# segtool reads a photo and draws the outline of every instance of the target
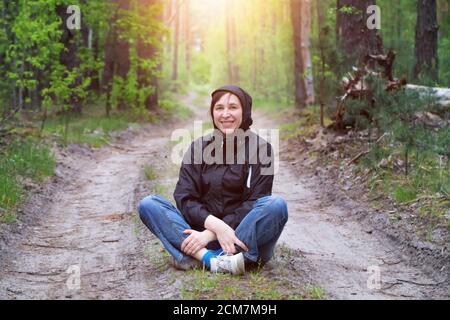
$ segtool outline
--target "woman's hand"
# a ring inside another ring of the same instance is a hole
[[[211,231],[207,229],[201,232],[192,229],[188,229],[183,231],[184,234],[189,234],[190,236],[183,241],[181,245],[181,250],[186,254],[191,256],[201,249],[206,247],[208,243],[216,239],[215,234]]]
[[[241,240],[236,237],[235,232],[231,227],[221,220],[211,215],[209,215],[205,222],[205,227],[211,230],[215,233],[220,244],[225,253],[232,254],[236,253],[235,243],[244,250],[248,251],[247,247]]]

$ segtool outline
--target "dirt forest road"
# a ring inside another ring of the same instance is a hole
[[[40,195],[31,198],[19,220],[18,226],[7,230],[0,239],[0,299],[155,299],[179,297],[181,271],[171,271],[172,279],[163,274],[153,275],[149,272],[149,250],[161,250],[154,238],[142,228],[136,214],[136,206],[141,195],[150,193],[143,185],[143,168],[151,162],[155,168],[162,168],[158,179],[159,187],[154,190],[171,194],[177,177],[176,165],[169,165],[171,149],[170,136],[174,128],[193,127],[193,119],[164,126],[151,126],[136,133],[128,132],[121,135],[114,143],[94,151],[74,146],[58,153],[57,177],[44,188]],[[287,200],[289,209],[289,221],[280,241],[302,258],[303,268],[316,283],[325,290],[327,298],[347,299],[448,298],[449,286],[441,284],[449,277],[445,273],[440,277],[432,277],[410,264],[410,260],[382,234],[374,233],[350,217],[349,208],[327,200],[321,195],[323,188],[310,177],[300,176],[291,169],[289,160],[281,158],[279,172],[275,179],[274,192]],[[261,128],[277,128],[275,121],[261,114],[256,114],[253,121]],[[367,284],[370,275],[375,276],[380,271],[381,289],[370,289]],[[196,118],[205,119],[207,111],[195,109]],[[192,105],[196,95],[190,94],[183,102]],[[152,246],[144,246],[143,241],[150,241]],[[280,150],[289,146],[282,142]]]

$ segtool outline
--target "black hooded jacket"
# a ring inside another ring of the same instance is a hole
[[[273,157],[272,146],[266,141],[249,130],[245,132],[249,139],[241,140],[235,139],[229,144],[223,143],[220,151],[225,151],[227,146],[233,145],[235,151],[233,161],[222,158],[223,163],[213,163],[197,158],[199,149],[201,154],[212,143],[218,143],[218,135],[207,135],[194,141],[186,153],[180,169],[179,179],[174,192],[174,196],[177,206],[190,226],[194,229],[200,231],[204,230],[204,223],[207,217],[211,214],[221,219],[230,226],[235,229],[252,208],[255,201],[259,198],[271,195],[273,182]],[[243,120],[240,128],[247,130],[252,123],[251,110],[252,99],[245,91],[238,87],[232,86],[226,86],[215,91],[228,91],[238,96],[243,107]],[[237,153],[245,147],[245,162],[237,163]],[[264,161],[260,161],[261,149],[266,156]],[[266,174],[271,170],[272,174]]]

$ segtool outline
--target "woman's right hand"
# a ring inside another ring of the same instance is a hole
[[[248,251],[247,246],[239,239],[237,237],[234,230],[231,227],[221,220],[211,215],[209,215],[205,222],[205,228],[209,229],[215,233],[220,244],[225,253],[232,254],[236,253],[235,244],[242,248],[243,250]]]

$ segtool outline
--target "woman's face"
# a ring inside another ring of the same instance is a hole
[[[238,97],[231,93],[226,93],[217,101],[213,108],[213,113],[214,123],[221,132],[225,134],[230,134],[234,132],[238,128],[239,128],[242,122],[242,114],[243,112],[241,103]]]

